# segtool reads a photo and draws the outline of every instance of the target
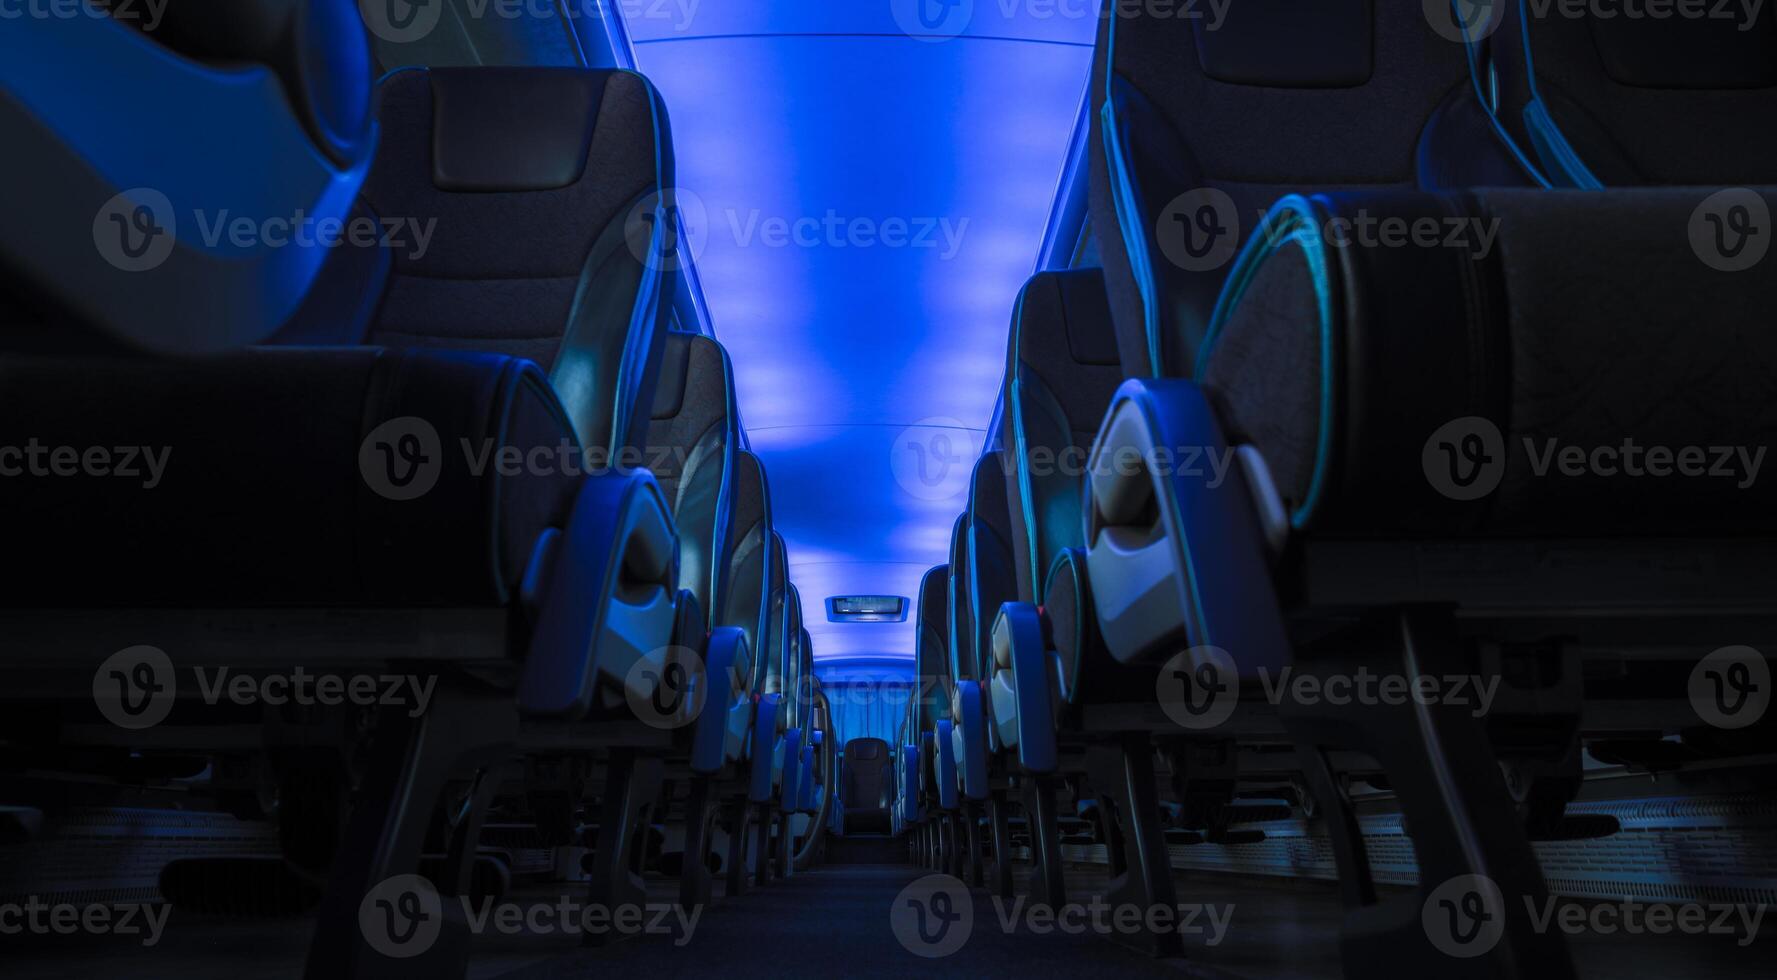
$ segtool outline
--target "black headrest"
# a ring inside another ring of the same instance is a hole
[[[1225,5],[1221,22],[1196,18],[1192,23],[1198,56],[1206,76],[1227,83],[1259,86],[1318,88],[1359,86],[1370,80],[1373,68],[1373,0],[1246,0]],[[1410,0],[1389,0],[1404,4]]]
[[[577,182],[583,173],[608,74],[563,68],[478,67],[457,69],[442,68],[430,70],[433,99],[432,181],[438,189],[456,192],[513,192],[557,189]]]
[[[672,419],[689,411],[699,419],[718,419],[731,414],[733,397],[730,367],[726,353],[720,343],[709,337],[673,330],[665,335],[651,416],[656,421]],[[701,432],[692,431],[683,434],[693,438],[700,436]]]
[[[277,75],[292,105],[310,133],[338,164],[360,157],[371,123],[372,78],[370,48],[356,6],[349,0],[182,0],[166,4],[158,22],[128,15],[129,5],[117,7],[119,21],[141,29],[154,41],[193,60],[218,65],[261,64]]]
[[[849,760],[858,762],[871,761],[877,761],[886,755],[888,746],[883,740],[872,738],[860,738],[849,741],[845,749],[845,754]]]
[[[921,679],[948,674],[949,603],[950,569],[949,565],[939,565],[927,570],[920,582],[918,615],[919,629],[916,640],[916,669]]]
[[[1041,272],[1028,281],[1021,295],[1018,310],[1019,320],[1014,333],[1018,356],[1031,365],[1042,365],[1063,350],[1077,364],[1115,367],[1121,365],[1100,268]]]
[[[1007,487],[1009,475],[1003,451],[996,450],[984,454],[976,463],[970,485],[969,511],[973,527],[980,530],[990,530],[999,536],[1002,543],[1009,543],[1010,525],[1008,512],[1009,502]]]
[[[350,0],[188,0],[178,3],[85,4],[87,16],[9,18],[0,34],[0,143],[6,146],[7,179],[0,193],[0,291],[15,295],[0,315],[6,347],[81,354],[121,349],[187,354],[210,352],[262,342],[294,315],[314,284],[327,247],[298,233],[275,244],[276,228],[343,226],[377,142],[371,115],[371,60],[362,25]],[[257,232],[214,238],[203,231],[220,214],[229,228]]]
[[[1748,21],[1745,9],[1736,3],[1733,17],[1589,18],[1592,36],[1600,63],[1613,81],[1627,86],[1674,89],[1747,89],[1777,86],[1777,17],[1765,6],[1759,6]]]

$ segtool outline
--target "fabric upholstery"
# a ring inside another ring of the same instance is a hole
[[[1733,17],[1534,17],[1522,3],[1506,3],[1501,23],[1480,49],[1491,64],[1498,91],[1497,119],[1510,137],[1558,186],[1739,185],[1771,183],[1777,152],[1777,130],[1765,123],[1777,113],[1777,13],[1761,5],[1753,19],[1737,5]]]
[[[716,625],[737,627],[744,632],[751,658],[750,689],[756,692],[763,668],[765,644],[770,632],[770,598],[774,584],[771,556],[771,519],[769,491],[763,468],[757,456],[745,450],[737,450],[734,455],[732,520],[728,530],[729,575],[721,615]]]
[[[1433,31],[1417,4],[1346,2],[1308,5],[1291,0],[1262,0],[1231,6],[1224,39],[1191,20],[1139,8],[1102,21],[1090,86],[1090,205],[1124,369],[1130,376],[1189,376],[1227,270],[1223,264],[1193,271],[1165,253],[1156,234],[1162,224],[1199,211],[1211,191],[1227,195],[1217,237],[1232,245],[1251,236],[1260,214],[1282,195],[1304,189],[1323,190],[1425,186],[1429,181],[1482,179],[1526,180],[1511,169],[1468,90],[1465,50]],[[1332,32],[1349,50],[1330,53],[1312,28]],[[1368,71],[1360,70],[1362,45],[1368,49]]]
[[[165,454],[164,473],[152,487],[144,478],[27,476],[0,479],[0,506],[15,516],[11,546],[29,559],[30,574],[9,577],[4,603],[27,608],[213,605],[217,606],[504,605],[512,599],[540,533],[565,523],[579,480],[552,469],[477,467],[471,457],[492,445],[553,454],[571,444],[572,430],[536,365],[499,355],[355,348],[317,350],[268,348],[194,361],[0,360],[0,445],[142,447]],[[380,424],[408,417],[420,419],[436,437],[418,443],[426,458],[438,453],[436,485],[414,499],[391,499],[373,490],[366,468],[381,465],[370,437]]]
[[[1406,193],[1329,196],[1310,202],[1320,218],[1365,209],[1404,216],[1467,215],[1498,225],[1497,247],[1485,254],[1454,248],[1334,248],[1318,255],[1328,270],[1316,275],[1314,250],[1294,236],[1253,254],[1217,321],[1203,375],[1233,441],[1257,445],[1300,528],[1328,535],[1550,535],[1741,534],[1777,530],[1777,483],[1746,468],[1777,442],[1777,346],[1763,312],[1777,307],[1777,281],[1766,275],[1718,271],[1694,254],[1686,233],[1704,190],[1518,191],[1500,189],[1465,196]],[[1482,418],[1499,431],[1498,487],[1471,500],[1449,498],[1429,478],[1433,437],[1446,422]],[[1697,448],[1712,466],[1725,450],[1735,475],[1639,476],[1620,464],[1622,446]],[[1552,449],[1585,456],[1580,475],[1565,474],[1545,463]],[[1599,446],[1612,451],[1600,467],[1589,463]]]
[[[1026,283],[1015,309],[1008,348],[1007,397],[1002,442],[1017,465],[1007,482],[1010,534],[1019,599],[1040,603],[1044,575],[1061,549],[1083,546],[1081,516],[1084,460],[1122,375],[1101,274],[1098,268],[1041,273]]]
[[[918,602],[915,662],[917,689],[908,711],[922,730],[931,728],[939,719],[948,717],[951,670],[949,649],[950,623],[950,565],[939,565],[928,570],[921,578]]]
[[[340,244],[329,257],[317,298],[279,336],[281,343],[354,343],[496,352],[532,359],[550,376],[587,450],[643,446],[649,418],[632,407],[649,405],[676,280],[672,264],[649,251],[654,204],[667,198],[673,172],[667,116],[648,81],[631,72],[571,69],[484,67],[396,71],[380,85],[381,143],[359,207],[395,231],[375,245]],[[367,282],[379,298],[355,320],[334,296],[360,296]],[[380,260],[350,253],[386,252]]]
[[[714,621],[721,615],[730,560],[731,483],[738,435],[731,367],[721,345],[710,338],[671,331],[665,338],[660,375],[649,426],[648,448],[641,461],[652,471],[673,513],[679,535],[681,588],[691,591]]]

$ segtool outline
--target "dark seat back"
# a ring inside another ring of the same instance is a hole
[[[916,744],[920,731],[930,729],[940,718],[949,717],[951,667],[949,649],[950,623],[949,619],[950,565],[939,565],[928,570],[921,578],[918,602],[915,658],[916,688],[908,707],[909,729],[906,733],[907,744]]]
[[[1474,99],[1463,44],[1434,30],[1418,4],[1359,0],[1245,0],[1229,5],[1220,25],[1143,5],[1120,5],[1117,16],[1102,18],[1090,87],[1090,215],[1099,246],[1122,359],[1129,376],[1189,376],[1232,256],[1274,200],[1293,191],[1388,187],[1439,187],[1524,182]]]
[[[787,661],[791,651],[791,623],[792,609],[786,545],[781,535],[774,531],[770,534],[770,550],[771,584],[768,603],[767,631],[762,642],[762,661],[755,672],[759,682],[757,689],[764,693],[785,693]]]
[[[1477,75],[1498,93],[1493,112],[1503,131],[1549,184],[1585,188],[1639,185],[1735,185],[1771,183],[1777,164],[1777,128],[1768,124],[1777,114],[1777,15],[1765,4],[1749,11],[1736,3],[1729,18],[1714,4],[1697,6],[1698,17],[1685,15],[1681,4],[1670,17],[1599,17],[1589,9],[1537,17],[1535,4],[1498,3],[1498,28],[1475,44]]]
[[[384,247],[340,247],[330,261],[328,286],[277,339],[284,343],[363,343],[498,352],[532,359],[547,372],[588,451],[643,446],[676,282],[676,267],[654,227],[658,211],[669,204],[674,170],[665,112],[651,84],[634,72],[556,68],[480,68],[400,69],[380,84],[381,147],[363,191],[361,212],[391,231]]]
[[[1082,495],[1088,451],[1115,391],[1123,378],[1100,269],[1038,273],[1022,289],[1013,316],[1008,353],[1006,403],[1001,441],[1016,464],[1007,481],[1010,535],[1019,601],[1041,603],[1049,569],[1061,550],[1083,546]]]
[[[972,641],[974,626],[968,587],[970,579],[970,555],[968,532],[970,513],[966,510],[955,520],[951,539],[946,602],[947,608],[946,676],[953,681],[978,679],[973,672]]]
[[[1005,453],[996,450],[983,455],[976,463],[970,485],[967,536],[968,559],[965,592],[969,607],[965,645],[956,659],[967,662],[968,677],[985,680],[993,675],[991,632],[1001,604],[1018,599],[1008,505],[1008,474]]]
[[[674,516],[680,547],[680,588],[692,591],[712,626],[721,624],[733,542],[735,456],[739,439],[731,365],[721,345],[710,338],[673,331],[667,334],[648,436],[648,449],[640,462],[652,471]]]
[[[770,632],[770,598],[774,582],[771,558],[771,516],[768,484],[762,465],[757,456],[747,450],[736,450],[733,479],[733,513],[728,532],[729,574],[719,625],[738,627],[745,635],[751,660],[745,676],[749,691],[758,692],[766,641]]]
[[[857,738],[846,742],[842,794],[847,810],[886,810],[892,800],[894,766],[887,742],[876,738]]]

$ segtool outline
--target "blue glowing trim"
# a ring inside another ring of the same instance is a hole
[[[1015,472],[1019,484],[1021,517],[1027,534],[1028,562],[1034,601],[1041,602],[1042,582],[1040,578],[1038,543],[1033,505],[1034,493],[1029,464],[1028,442],[1024,424],[1023,379],[1019,366],[1021,361],[1017,354],[1021,346],[1022,314],[1029,283],[1019,293],[1012,318],[1007,392],[1014,434]]]
[[[1153,284],[1153,269],[1142,232],[1143,222],[1137,191],[1129,174],[1122,134],[1115,111],[1113,91],[1116,33],[1119,19],[1113,16],[1108,24],[1105,58],[1104,98],[1100,111],[1101,131],[1107,158],[1107,171],[1112,184],[1112,198],[1131,271],[1141,298],[1144,327],[1150,361],[1150,376],[1162,377],[1163,367],[1160,350],[1158,305]]]
[[[1526,80],[1531,101],[1523,111],[1524,122],[1538,156],[1558,178],[1562,178],[1567,186],[1590,190],[1602,189],[1603,185],[1588,169],[1550,116],[1540,93],[1530,39],[1530,27],[1525,15],[1524,0],[1519,1],[1519,11]]]
[[[1603,184],[1586,166],[1550,115],[1544,102],[1538,98],[1530,102],[1523,111],[1523,119],[1530,138],[1539,158],[1548,162],[1550,171],[1563,180],[1563,185],[1584,190],[1603,190]]]
[[[1318,231],[1313,202],[1301,195],[1288,195],[1271,206],[1258,233],[1242,251],[1212,313],[1210,325],[1197,357],[1199,381],[1204,377],[1220,333],[1264,263],[1286,246],[1300,247],[1310,272],[1316,293],[1320,338],[1320,405],[1314,469],[1304,501],[1291,512],[1291,525],[1298,530],[1307,525],[1323,494],[1331,458],[1335,407],[1333,321],[1333,292],[1325,246]]]
[[[1497,94],[1483,88],[1482,74],[1479,57],[1485,39],[1477,38],[1470,34],[1465,23],[1465,49],[1471,82],[1478,102],[1495,134],[1526,174],[1540,187],[1547,188],[1552,186],[1551,181],[1531,160],[1500,121],[1497,112]],[[1457,11],[1456,22],[1460,24],[1463,20]],[[1497,89],[1496,79],[1490,87]],[[1453,8],[1458,0],[1451,0]]]

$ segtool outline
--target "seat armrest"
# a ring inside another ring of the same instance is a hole
[[[652,474],[642,470],[590,475],[584,479],[572,513],[555,550],[518,692],[521,710],[534,717],[582,718],[596,707],[610,708],[624,703],[626,690],[652,672],[632,670],[642,659],[658,660],[672,643],[677,617],[677,544],[671,516]],[[631,690],[632,695],[646,699],[650,692]]]
[[[1108,650],[1122,663],[1149,661],[1189,648],[1218,647],[1231,652],[1245,677],[1261,668],[1278,669],[1288,663],[1290,651],[1273,583],[1264,534],[1240,467],[1185,463],[1183,454],[1193,450],[1209,460],[1232,458],[1204,389],[1188,381],[1131,379],[1119,389],[1089,456],[1084,538],[1098,624]]]

